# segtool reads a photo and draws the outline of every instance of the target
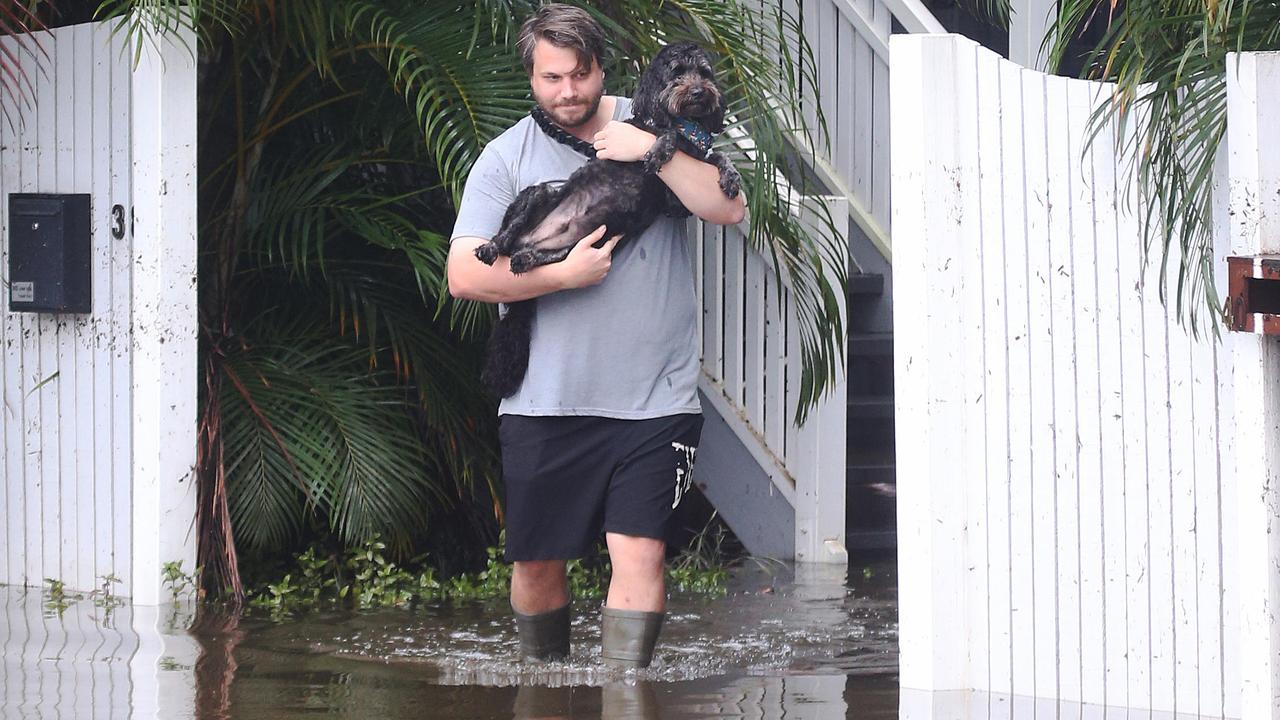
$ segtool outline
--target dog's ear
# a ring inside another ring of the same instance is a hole
[[[669,66],[660,52],[641,76],[634,95],[632,113],[635,118],[646,124],[658,127],[670,127],[669,115],[660,98],[668,82]]]
[[[718,95],[716,104],[712,111],[704,117],[704,123],[708,131],[714,135],[720,133],[724,130],[725,126],[724,116],[726,111],[724,103],[724,95]]]

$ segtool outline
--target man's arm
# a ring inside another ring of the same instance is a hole
[[[735,198],[727,198],[719,187],[719,171],[715,166],[692,157],[677,150],[671,160],[661,168],[658,175],[690,212],[705,221],[725,225],[738,224],[745,217],[745,203],[741,193]],[[639,161],[657,140],[654,135],[625,122],[611,121],[593,138],[598,158],[626,162]]]
[[[478,237],[462,236],[453,240],[447,257],[446,272],[450,294],[456,298],[492,303],[510,303],[535,297],[563,289],[586,287],[600,283],[611,268],[611,254],[621,236],[615,236],[598,249],[591,246],[604,235],[606,227],[602,226],[579,241],[564,261],[536,267],[528,272],[518,275],[511,272],[509,257],[499,256],[491,267],[475,257],[474,250],[487,241]]]

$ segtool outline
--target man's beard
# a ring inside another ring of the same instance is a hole
[[[542,108],[556,124],[564,128],[574,128],[582,126],[591,120],[595,115],[602,99],[603,93],[599,93],[588,102],[569,106],[552,106],[539,102]],[[566,114],[566,111],[573,112],[582,111],[582,115]]]

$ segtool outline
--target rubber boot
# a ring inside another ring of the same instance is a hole
[[[568,657],[570,644],[570,603],[558,609],[542,613],[527,615],[512,610],[515,617],[520,644],[520,654],[522,659],[543,661],[550,660],[563,660]]]
[[[666,613],[616,609],[602,606],[602,659],[608,664],[621,667],[644,668],[650,664],[658,636]]]

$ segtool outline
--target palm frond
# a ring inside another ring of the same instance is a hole
[[[1136,182],[1137,196],[1126,198],[1142,221],[1141,243],[1148,263],[1157,247],[1162,270],[1177,262],[1175,278],[1160,285],[1161,300],[1167,302],[1172,291],[1177,314],[1198,333],[1206,325],[1217,333],[1220,303],[1214,281],[1213,244],[1214,169],[1226,128],[1225,64],[1228,52],[1280,50],[1280,3],[1207,4],[1188,2],[1127,2],[1119,12],[1115,2],[1064,0],[1048,37],[1055,66],[1063,61],[1067,42],[1088,18],[1108,13],[1108,30],[1092,53],[1082,75],[1115,84],[1110,102],[1098,108],[1091,120],[1093,138],[1106,123],[1132,127],[1131,139],[1116,148],[1128,176]]]

